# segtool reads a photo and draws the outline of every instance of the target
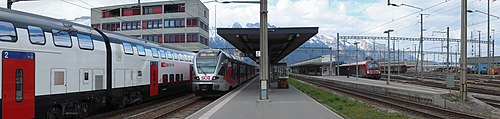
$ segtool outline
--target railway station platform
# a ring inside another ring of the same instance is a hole
[[[306,119],[310,118],[319,119],[341,119],[343,118],[329,109],[298,90],[292,86],[288,89],[279,89],[271,88],[269,95],[269,100],[265,101],[259,101],[259,79],[258,77],[244,85],[230,92],[188,117],[188,119]]]
[[[348,78],[345,76],[313,76],[298,74],[290,74],[291,77],[304,79],[307,80],[329,80],[335,85],[339,87],[347,88],[360,91],[367,92],[378,95],[382,95],[387,96],[392,98],[396,98],[416,103],[424,104],[432,106],[438,106],[447,109],[480,115],[487,117],[490,117],[486,114],[493,114],[497,117],[497,110],[493,107],[479,100],[474,98],[472,95],[468,95],[468,101],[464,104],[459,101],[454,101],[454,98],[450,97],[450,89],[444,89],[411,84],[392,82],[388,85],[385,80],[376,80],[360,78],[352,77]],[[451,91],[456,93],[458,91]],[[489,112],[487,113],[482,113],[480,112]]]

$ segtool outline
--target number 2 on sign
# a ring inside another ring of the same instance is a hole
[[[8,58],[8,52],[4,52],[4,58]]]

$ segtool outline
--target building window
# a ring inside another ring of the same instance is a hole
[[[123,8],[122,11],[122,16],[129,16],[136,15],[140,15],[140,9],[138,8]]]
[[[208,40],[208,38],[202,35],[200,35],[200,37],[199,42],[208,46],[209,45]]]
[[[143,29],[153,29],[162,28],[163,26],[162,20],[146,20],[142,22],[143,24]]]
[[[198,18],[188,18],[186,21],[187,27],[197,27],[198,25]]]
[[[187,42],[198,42],[199,38],[199,34],[197,33],[188,33],[187,36]]]
[[[172,13],[181,12],[185,12],[185,4],[173,4],[171,5],[165,5],[165,13]]]
[[[147,6],[143,7],[143,13],[144,15],[149,14],[161,14],[162,12],[162,6]]]
[[[174,28],[185,27],[185,19],[181,18],[182,19],[166,19],[165,22],[165,28]]]
[[[139,24],[140,26],[140,21],[124,21],[126,22],[122,22],[122,30],[138,30],[140,28]]]
[[[103,23],[102,25],[102,29],[108,30],[111,31],[116,31],[120,30],[120,23],[118,22],[114,23]]]
[[[204,21],[200,20],[200,24],[199,27],[204,30],[208,32],[209,29],[208,24],[207,25]]]
[[[116,17],[120,16],[120,9],[113,9],[111,10],[103,10],[102,13],[102,17],[105,18],[112,17]]]
[[[185,36],[186,38],[185,34],[169,34],[168,37],[169,35],[169,40],[168,38],[169,42],[167,43],[184,43],[185,41]]]
[[[91,26],[92,28],[96,28],[100,29],[100,24],[92,24]]]
[[[207,18],[208,14],[207,15],[207,10],[204,10],[204,17]]]
[[[163,43],[163,39],[162,35],[143,35],[143,39],[147,41],[153,42],[157,43],[155,42],[159,43]]]

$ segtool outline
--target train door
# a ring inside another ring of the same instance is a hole
[[[158,95],[158,63],[159,62],[151,61],[150,70],[150,96],[154,96]]]
[[[192,89],[193,76],[195,75],[193,71],[193,64],[190,64],[189,67],[189,88]]]
[[[34,100],[35,68],[35,54],[30,52],[19,52],[3,51],[2,54],[2,104],[2,118],[6,119],[15,118],[34,118]]]

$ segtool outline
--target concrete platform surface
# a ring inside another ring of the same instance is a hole
[[[256,79],[251,81],[239,88],[235,89],[187,118],[190,119],[341,119],[343,118],[327,108],[306,95],[290,85],[290,89],[271,89],[269,96],[271,100],[265,101],[258,101],[259,97],[259,81],[257,77]]]

